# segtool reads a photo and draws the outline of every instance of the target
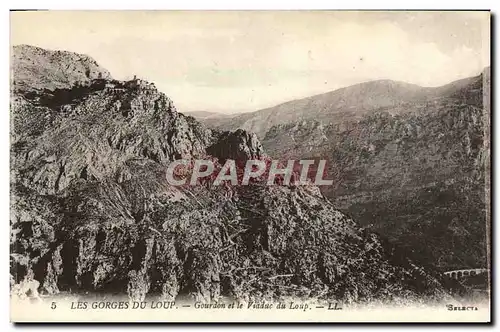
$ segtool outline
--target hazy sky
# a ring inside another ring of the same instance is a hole
[[[11,44],[29,44],[51,49],[60,49],[88,54],[120,80],[137,76],[153,82],[172,99],[180,111],[193,111],[197,110],[230,112],[253,111],[290,100],[330,91],[360,82],[376,79],[392,79],[427,86],[441,85],[460,78],[476,75],[489,63],[489,12],[330,12],[326,11],[242,12],[166,12],[162,11],[136,12],[82,12],[48,11],[44,12],[11,12]]]

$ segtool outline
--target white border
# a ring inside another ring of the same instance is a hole
[[[2,156],[0,166],[0,209],[4,230],[1,234],[5,237],[4,250],[8,250],[9,198],[9,108],[9,14],[8,9],[39,8],[64,10],[87,9],[194,9],[228,9],[232,10],[243,9],[340,9],[344,10],[353,9],[418,9],[422,10],[441,9],[492,9],[493,13],[498,12],[498,0],[451,1],[446,2],[433,0],[405,1],[391,1],[385,0],[371,1],[351,0],[347,1],[293,0],[280,1],[262,0],[251,0],[233,1],[213,0],[209,2],[201,0],[183,0],[163,2],[143,0],[139,1],[123,0],[114,2],[99,0],[88,0],[77,3],[62,0],[42,1],[14,1],[8,0],[2,2],[1,21],[1,36],[3,48],[0,80],[2,87],[0,96],[4,110],[0,112],[0,155]],[[0,294],[2,331],[12,331],[15,327],[9,323],[8,266],[7,252],[3,252],[0,264],[4,272],[0,273]],[[323,328],[341,330],[346,331],[353,328],[370,329],[375,326],[323,326]],[[97,331],[107,331],[111,329],[122,329],[123,326],[90,326]],[[187,326],[159,326],[158,329],[184,330]],[[470,330],[472,326],[448,326],[454,330]],[[70,326],[65,328],[77,331],[85,328],[85,326]],[[495,161],[499,154],[497,144],[493,142]],[[494,127],[498,128],[500,124],[498,115],[494,119]],[[499,198],[494,196],[493,206],[500,206]],[[270,327],[258,326],[253,326],[260,331],[267,330]],[[319,328],[316,326],[299,326],[300,329]],[[426,328],[426,326],[403,326],[407,328]],[[274,329],[288,330],[289,326],[281,326]],[[499,227],[494,227],[495,235],[498,239]],[[498,246],[495,246],[494,257],[498,257]],[[145,327],[136,326],[131,329],[141,330]],[[493,32],[494,42],[498,42],[496,33]],[[497,299],[498,284],[493,298]],[[495,83],[494,95],[498,95],[498,91]],[[212,326],[211,329],[219,329],[219,326]],[[385,325],[377,328],[386,329]],[[48,330],[55,327],[47,326]],[[496,179],[492,184],[497,185]],[[496,316],[496,309],[492,316]]]

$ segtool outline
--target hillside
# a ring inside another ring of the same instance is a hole
[[[227,114],[215,112],[205,111],[193,111],[191,112],[182,112],[186,115],[194,117],[198,119],[205,119],[222,118],[230,117],[234,116],[231,114]]]
[[[140,80],[121,82],[110,77],[87,81],[88,75],[80,76],[80,66],[72,61],[86,57],[68,52],[62,61],[57,52],[47,51],[39,63],[44,68],[31,68],[36,75],[16,77],[16,73],[26,73],[25,61],[15,62],[38,50],[24,46],[14,60],[14,81],[24,90],[13,90],[11,108],[11,286],[14,292],[20,283],[37,281],[40,294],[52,295],[60,292],[126,295],[133,300],[151,297],[194,300],[206,302],[234,299],[280,299],[284,297],[334,299],[347,303],[401,299],[405,302],[447,299],[453,289],[461,289],[456,283],[429,267],[416,264],[411,255],[378,235],[361,227],[353,220],[338,210],[313,186],[298,187],[266,186],[258,182],[248,186],[212,186],[208,179],[195,186],[174,187],[165,182],[165,169],[172,160],[199,158],[264,158],[265,154],[255,134],[241,130],[231,133],[209,130],[193,119],[177,112],[171,100],[148,82]]]
[[[370,229],[388,237],[393,241],[418,254],[421,259],[436,266],[443,271],[461,268],[487,266],[487,193],[484,181],[488,178],[489,136],[485,124],[489,123],[489,105],[482,102],[489,99],[489,67],[481,75],[458,81],[436,89],[432,101],[414,102],[403,107],[397,106],[377,109],[361,117],[346,117],[342,123],[310,120],[274,126],[266,134],[262,142],[265,149],[271,154],[286,158],[326,158],[330,160],[329,173],[335,180],[336,186],[322,188],[323,193],[333,201],[336,206]]]
[[[51,90],[58,88],[71,88],[76,83],[87,83],[94,79],[101,78],[105,79],[110,78],[110,73],[105,69],[99,66],[95,60],[85,55],[64,51],[49,51],[42,48],[26,45],[15,45],[11,51],[11,72],[12,88],[19,90],[37,90],[45,88]]]

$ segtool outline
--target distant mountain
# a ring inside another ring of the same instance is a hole
[[[183,112],[183,114],[194,117],[198,119],[202,119],[219,118],[227,118],[235,116],[232,114],[226,114],[217,112],[203,111],[190,111],[188,112]]]
[[[360,120],[364,116],[369,114],[374,110],[381,110],[386,109],[395,114],[400,114],[414,109],[414,105],[429,102],[435,99],[459,93],[460,89],[469,85],[474,78],[467,78],[439,87],[426,87],[390,80],[381,80],[366,82],[343,88],[330,92],[284,103],[279,105],[254,112],[246,113],[229,118],[213,119],[206,121],[202,118],[199,119],[211,127],[226,130],[234,130],[239,128],[254,132],[262,139],[268,130],[275,125],[294,123],[306,120],[313,120],[328,123],[340,124],[346,121]]]
[[[256,132],[261,139],[264,149],[272,156],[284,159],[329,159],[328,174],[335,179],[335,186],[321,188],[322,192],[333,201],[336,206],[353,217],[366,227],[383,235],[418,254],[417,256],[443,270],[486,265],[486,226],[489,166],[489,130],[490,68],[486,67],[480,75],[459,80],[443,86],[431,88],[387,80],[366,82],[327,93],[285,103],[270,108],[225,119],[199,120],[211,127],[229,130],[240,128]]]
[[[341,121],[333,115],[329,118],[301,120],[273,126],[265,134],[262,143],[268,154],[286,159],[329,159],[328,173],[335,181],[335,186],[322,188],[323,193],[333,201],[335,205],[370,229],[386,236],[444,270],[466,267],[486,266],[487,226],[487,203],[486,198],[489,194],[486,183],[489,173],[489,112],[490,85],[489,67],[482,74],[433,89],[403,88],[407,92],[401,95],[401,85],[392,90],[395,94],[384,99],[393,101],[403,96],[406,101],[364,112],[364,105],[359,108],[362,112],[343,113]],[[386,83],[374,82],[366,86],[386,86]],[[422,96],[422,91],[427,91],[428,96]],[[360,91],[360,85],[354,91]],[[378,101],[382,98],[371,98]]]

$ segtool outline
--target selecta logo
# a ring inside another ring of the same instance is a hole
[[[222,164],[216,159],[211,157],[204,159],[182,159],[173,161],[168,167],[166,171],[166,179],[170,185],[180,186],[204,184],[209,183],[216,186],[224,184],[239,185],[248,185],[252,183],[264,183],[268,185],[299,185],[314,184],[319,186],[332,185],[334,180],[326,179],[326,160],[289,160],[285,163],[281,161],[264,158],[240,161],[228,159]]]

